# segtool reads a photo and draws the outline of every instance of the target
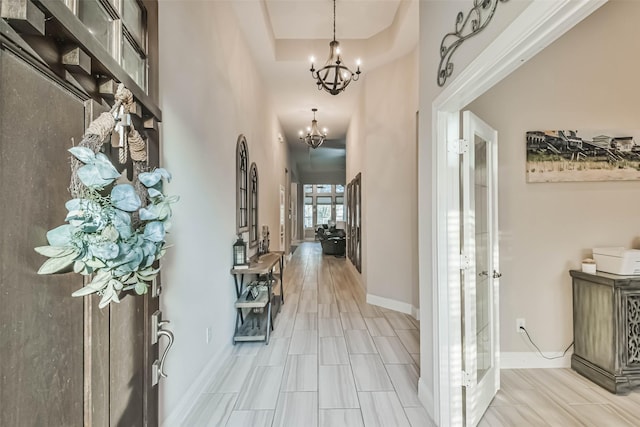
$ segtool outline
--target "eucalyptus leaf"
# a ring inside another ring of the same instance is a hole
[[[46,236],[48,241],[51,246],[65,247],[71,244],[74,232],[76,231],[76,228],[68,224],[64,224],[51,230],[47,232]]]
[[[117,229],[114,225],[109,225],[103,229],[101,233],[101,236],[111,242],[116,242],[119,237],[119,233]]]
[[[150,280],[156,276],[159,272],[160,268],[156,269],[148,269],[142,270],[137,273],[138,277],[142,278],[144,280]]]
[[[101,291],[106,285],[102,285],[102,287],[98,288],[97,287],[90,284],[72,293],[72,296],[75,297],[84,296]]]
[[[115,227],[119,234],[121,239],[126,240],[130,238],[133,234],[131,226],[131,219],[130,215],[126,212],[119,210],[114,210],[114,214],[112,218],[112,223]]]
[[[123,256],[118,257],[118,259],[114,260],[114,276],[122,276],[126,274],[137,270],[144,257],[141,248],[134,248]]]
[[[116,291],[111,287],[107,286],[104,291],[101,299],[99,303],[99,308],[103,308],[107,306],[113,299],[117,300],[117,298]]]
[[[89,295],[98,291],[98,290],[95,289],[89,286],[86,286],[82,288],[77,290],[72,293],[72,297],[79,297]]]
[[[109,272],[103,271],[99,271],[93,278],[93,279],[89,284],[73,293],[72,296],[82,296],[91,294],[100,291],[106,287],[108,283],[112,276]]]
[[[144,240],[141,246],[144,256],[148,257],[151,256],[153,257],[157,251],[157,247],[155,242]]]
[[[95,160],[95,153],[90,148],[77,146],[78,147],[73,147],[68,150],[72,155],[82,162],[86,164],[91,163]]]
[[[99,204],[93,200],[81,199],[72,199],[65,204],[69,212],[65,219],[67,221],[73,226],[78,227],[81,231],[91,233],[101,230],[108,224],[108,212]]]
[[[169,204],[167,203],[161,203],[159,206],[159,212],[158,217],[160,220],[164,220],[170,217],[171,215],[171,209]]]
[[[164,226],[162,222],[157,221],[153,221],[148,223],[145,227],[144,234],[144,238],[151,241],[156,242],[160,242],[164,240],[165,234]]]
[[[137,276],[132,276],[125,280],[125,284],[134,284],[138,282],[138,280]]]
[[[81,211],[85,209],[85,207],[87,207],[89,203],[96,203],[92,201],[87,199],[78,198],[74,198],[74,199],[69,200],[65,203],[65,207],[69,212],[76,211]]]
[[[77,257],[78,254],[74,251],[65,256],[55,258],[51,258],[44,262],[38,271],[38,274],[51,274],[59,272],[65,269],[71,265]]]
[[[140,197],[137,195],[133,186],[129,184],[121,184],[114,186],[111,192],[111,202],[113,206],[121,210],[129,212],[133,212],[139,209],[141,205]]]
[[[81,182],[86,186],[90,188],[99,189],[103,188],[113,182],[115,180],[112,178],[103,178],[97,166],[93,164],[87,164],[78,169],[77,175]]]
[[[163,193],[155,188],[148,188],[148,193],[150,198],[159,198],[163,197]]]
[[[95,276],[94,276],[90,285],[94,286],[97,289],[102,289],[108,282],[111,278],[112,277],[111,273],[107,271],[102,270],[98,272],[97,272]]]
[[[146,284],[142,282],[140,282],[136,283],[134,290],[135,289],[136,294],[141,295],[142,295],[147,293],[147,286]]]
[[[152,187],[159,183],[164,177],[169,183],[172,177],[170,173],[166,169],[162,168],[158,168],[151,172],[147,172],[139,174],[138,179],[147,187]]]
[[[121,174],[113,165],[109,159],[106,155],[102,153],[97,153],[94,164],[98,170],[102,178],[107,179],[114,179],[118,178]]]
[[[139,218],[146,221],[151,220],[155,220],[159,218],[160,210],[159,206],[157,205],[150,205],[146,208],[143,208],[139,210]]]
[[[75,251],[75,248],[71,246],[66,246],[62,247],[56,246],[43,246],[34,248],[36,252],[47,257],[54,258],[62,257],[70,254]]]
[[[111,279],[109,283],[110,286],[113,286],[114,289],[118,291],[120,291],[123,287],[123,283],[120,281],[116,279]]]
[[[81,272],[85,270],[86,266],[84,262],[80,260],[78,260],[74,262],[74,264],[73,269],[74,273],[80,274]]]
[[[89,250],[94,257],[101,260],[108,260],[116,258],[119,254],[119,249],[118,245],[112,242],[100,242],[89,246]]]
[[[100,260],[95,258],[93,258],[88,260],[84,263],[89,267],[90,267],[94,269],[102,268],[106,267],[106,264]]]

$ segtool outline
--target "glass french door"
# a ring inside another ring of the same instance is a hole
[[[463,115],[463,139],[468,146],[463,152],[461,163],[462,233],[462,250],[466,267],[462,271],[463,303],[463,358],[464,386],[463,393],[465,426],[476,426],[498,390],[500,378],[499,368],[498,291],[500,273],[498,269],[497,184],[497,132],[471,112],[465,111]]]

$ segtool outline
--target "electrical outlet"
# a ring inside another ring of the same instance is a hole
[[[206,336],[205,340],[206,344],[209,344],[211,342],[212,336],[212,329],[211,327],[207,327],[206,330]]]
[[[525,323],[525,319],[523,318],[517,318],[516,321],[517,332],[520,333],[524,333]]]

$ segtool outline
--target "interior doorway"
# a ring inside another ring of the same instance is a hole
[[[460,183],[462,220],[461,225],[463,263],[461,267],[462,297],[462,346],[464,399],[463,416],[465,426],[474,426],[479,422],[498,390],[500,385],[499,340],[499,292],[498,251],[497,166],[497,132],[470,111],[465,111],[462,118],[463,136],[461,143],[461,178]]]
[[[430,333],[423,333],[422,349],[425,353],[431,344],[438,350],[433,354],[432,366],[433,390],[421,380],[420,384],[422,400],[432,404],[435,423],[446,425],[464,425],[464,386],[462,352],[462,333],[461,262],[461,200],[460,189],[461,169],[459,151],[454,148],[460,139],[460,111],[466,106],[608,1],[607,0],[549,1],[533,0],[530,5],[435,98],[421,101],[422,108],[433,111],[431,115],[422,115],[422,121],[433,120],[424,133],[435,136],[431,148],[420,153],[420,167],[432,171],[433,187],[433,200],[430,189],[421,190],[420,197],[432,206],[433,212],[431,248],[433,259],[421,258],[421,262],[434,263],[430,277],[421,279],[421,306],[434,308]],[[435,284],[433,293],[426,288],[429,281]]]

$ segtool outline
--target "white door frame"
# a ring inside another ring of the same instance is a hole
[[[445,88],[432,104],[432,174],[434,193],[432,230],[434,238],[432,243],[433,263],[431,282],[436,284],[433,300],[433,343],[422,342],[421,351],[431,351],[435,347],[434,362],[433,418],[439,426],[453,426],[462,425],[462,379],[460,303],[460,261],[459,155],[448,149],[448,141],[459,140],[460,110],[492,87],[609,0],[533,0],[531,4],[472,62]],[[421,390],[422,401],[427,401],[428,390]],[[429,285],[423,281],[422,287]]]

